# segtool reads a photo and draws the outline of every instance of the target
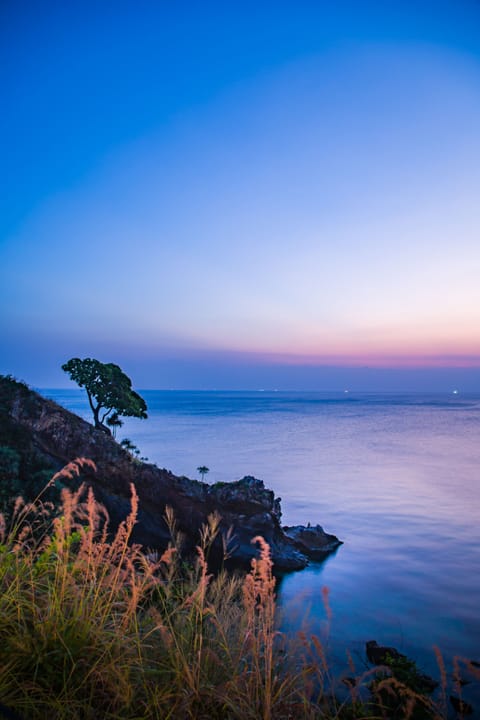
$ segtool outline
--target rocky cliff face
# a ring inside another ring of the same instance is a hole
[[[210,513],[217,512],[221,518],[220,529],[225,538],[230,530],[229,563],[235,565],[247,565],[256,552],[252,539],[261,534],[270,545],[276,570],[296,570],[305,567],[311,559],[321,559],[341,544],[335,536],[327,535],[318,525],[303,532],[290,527],[287,532],[282,528],[280,502],[271,490],[266,489],[262,481],[250,476],[236,482],[211,485],[175,475],[168,470],[137,461],[112,438],[55,403],[9,379],[0,377],[1,398],[0,411],[5,422],[29,435],[32,449],[57,469],[78,456],[94,460],[97,470],[85,472],[83,479],[92,485],[96,496],[107,508],[113,525],[125,518],[130,508],[130,484],[134,483],[139,499],[139,514],[133,540],[149,548],[162,550],[167,546],[170,536],[164,517],[166,505],[173,508],[178,528],[185,537],[185,552],[193,550],[199,539],[199,531]],[[220,538],[213,549],[213,562],[224,555]],[[4,383],[10,383],[7,393]]]

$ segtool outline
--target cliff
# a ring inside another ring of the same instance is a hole
[[[302,569],[312,559],[322,559],[341,544],[335,536],[326,534],[320,526],[282,528],[280,502],[261,480],[248,476],[236,482],[211,485],[175,475],[170,471],[136,460],[112,438],[57,404],[9,378],[0,377],[0,446],[19,453],[24,467],[27,458],[34,458],[37,465],[56,470],[76,457],[85,457],[94,461],[97,470],[84,472],[82,479],[92,485],[96,497],[106,506],[113,526],[126,517],[130,508],[130,484],[134,483],[139,499],[139,513],[132,540],[148,548],[163,550],[171,537],[164,518],[166,505],[173,508],[178,528],[185,537],[184,552],[192,551],[198,542],[200,528],[210,513],[217,512],[221,518],[220,530],[223,535],[231,533],[229,564],[245,566],[256,553],[251,539],[260,534],[270,545],[275,568],[280,571]],[[213,562],[217,553],[219,562],[223,552],[220,539],[213,549]]]

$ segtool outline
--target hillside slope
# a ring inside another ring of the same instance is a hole
[[[231,565],[247,565],[256,552],[252,539],[259,534],[270,544],[276,570],[299,570],[312,559],[321,559],[342,544],[335,536],[324,533],[321,526],[282,528],[280,500],[256,478],[246,477],[236,482],[211,485],[175,475],[170,471],[136,460],[111,437],[62,407],[9,377],[0,376],[0,445],[3,449],[4,465],[17,454],[17,475],[13,482],[4,467],[2,473],[0,456],[0,474],[5,491],[5,483],[11,482],[13,490],[28,492],[29,473],[38,472],[37,482],[77,457],[93,459],[97,472],[87,470],[81,479],[92,485],[96,496],[107,508],[113,526],[126,517],[130,508],[130,484],[134,483],[139,499],[138,522],[134,529],[133,540],[149,548],[163,550],[171,538],[164,518],[166,505],[173,508],[178,528],[185,536],[184,551],[190,553],[198,542],[200,529],[210,513],[217,512],[221,517],[221,532],[225,537],[230,528],[232,535],[229,551]],[[220,538],[213,550],[213,561],[220,562],[224,555]]]

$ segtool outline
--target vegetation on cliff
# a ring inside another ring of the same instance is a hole
[[[29,720],[115,719],[148,720],[197,718],[243,720],[390,718],[447,718],[444,697],[435,705],[427,694],[410,682],[412,673],[403,663],[401,680],[391,663],[342,679],[331,677],[325,645],[316,637],[289,638],[279,632],[276,623],[275,580],[268,546],[261,537],[254,539],[261,551],[245,577],[209,573],[208,554],[218,529],[218,518],[212,515],[203,528],[195,565],[184,566],[178,553],[182,540],[176,529],[173,515],[169,509],[166,517],[172,542],[162,555],[143,552],[141,547],[130,542],[138,511],[138,497],[131,486],[131,512],[109,541],[107,510],[95,500],[92,489],[82,485],[75,491],[63,488],[61,514],[52,517],[42,495],[31,506],[18,500],[10,524],[0,523],[0,700],[8,709]],[[92,463],[79,458],[58,472],[49,484],[70,482]]]
[[[16,497],[21,494],[27,501],[32,501],[41,491],[48,482],[55,469],[55,463],[37,448],[33,442],[31,432],[27,429],[13,420],[11,412],[12,405],[20,402],[24,404],[28,412],[35,413],[37,402],[36,397],[25,384],[17,381],[10,376],[0,377],[0,511],[7,513]],[[58,486],[50,487],[47,494],[49,500],[59,499]]]

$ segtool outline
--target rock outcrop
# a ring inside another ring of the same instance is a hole
[[[221,516],[220,530],[225,538],[230,533],[228,562],[233,565],[248,565],[257,552],[251,540],[260,534],[269,543],[275,568],[279,571],[297,570],[306,566],[310,559],[321,559],[341,544],[335,536],[325,534],[321,527],[282,528],[280,502],[261,480],[248,476],[237,482],[210,484],[176,476],[168,470],[136,460],[112,438],[62,407],[8,378],[0,377],[0,384],[10,383],[8,392],[2,392],[0,411],[9,423],[29,434],[34,451],[50,462],[55,470],[78,456],[94,460],[97,470],[84,472],[83,479],[92,485],[96,497],[106,506],[113,526],[125,518],[130,509],[130,484],[134,483],[139,499],[138,521],[134,529],[133,540],[151,549],[164,549],[170,540],[170,533],[164,518],[166,506],[172,506],[179,531],[183,534],[185,552],[192,551],[199,540],[199,531],[209,515],[215,512]],[[222,541],[218,540],[210,560],[223,557]]]
[[[439,683],[434,679],[428,675],[418,670],[414,661],[410,660],[407,656],[399,652],[396,648],[388,646],[381,646],[374,640],[366,641],[366,653],[368,661],[374,665],[385,666],[389,667],[394,677],[405,683],[414,690],[422,694],[431,693],[437,688]]]
[[[283,530],[287,537],[296,542],[297,545],[310,559],[320,561],[324,559],[329,554],[336,550],[341,544],[336,536],[325,532],[321,526],[318,524],[314,526],[309,525],[305,526],[301,525],[288,527],[284,525]]]

